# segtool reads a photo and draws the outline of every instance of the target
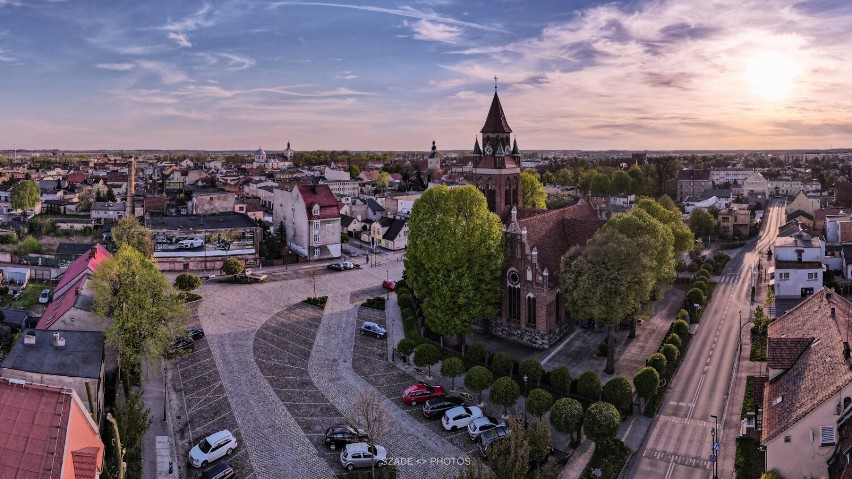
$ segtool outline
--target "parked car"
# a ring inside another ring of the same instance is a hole
[[[395,281],[384,280],[382,284],[382,287],[386,289],[391,291],[395,291],[396,285]]]
[[[445,392],[442,386],[438,385],[430,385],[423,383],[419,383],[410,386],[403,391],[402,398],[406,404],[415,405],[431,399],[444,396]]]
[[[196,341],[202,339],[205,335],[204,331],[201,327],[191,328],[187,329],[187,335],[191,340]]]
[[[38,299],[38,303],[43,304],[48,304],[50,301],[51,294],[51,290],[49,289],[46,289],[42,290]]]
[[[493,429],[499,425],[499,423],[496,418],[489,416],[483,416],[472,421],[467,425],[468,433],[472,441],[475,441],[480,435],[486,431]]]
[[[203,471],[196,479],[236,479],[237,477],[236,473],[232,467],[226,462],[220,462]]]
[[[324,442],[330,449],[334,450],[338,447],[344,447],[348,444],[367,441],[368,437],[367,433],[362,429],[357,429],[345,424],[336,424],[326,429],[325,434]]]
[[[345,269],[344,268],[341,263],[335,263],[327,265],[327,269],[328,269],[336,271],[342,271]]]
[[[379,339],[382,339],[386,337],[387,333],[385,329],[379,325],[373,322],[364,322],[360,328],[360,333],[363,335],[372,335]]]
[[[474,420],[483,416],[482,410],[476,406],[460,406],[458,407],[447,410],[442,418],[442,425],[445,430],[452,431],[466,427]]]
[[[383,467],[387,462],[387,451],[383,446],[377,445],[373,447],[364,442],[360,442],[346,445],[340,456],[341,465],[348,471],[352,471],[354,468],[371,467],[374,463],[377,468]]]
[[[480,457],[487,458],[488,447],[496,440],[509,436],[511,434],[511,430],[505,425],[501,425],[486,431],[481,434],[478,439],[478,450]]]
[[[166,351],[166,358],[173,358],[185,352],[194,352],[194,341],[190,337],[186,336],[177,336],[169,347]]]
[[[432,399],[426,401],[423,406],[423,413],[425,417],[432,419],[442,416],[444,412],[455,407],[463,405],[465,401],[463,398],[455,396],[445,396]]]
[[[200,247],[204,245],[204,240],[196,238],[192,238],[190,239],[186,239],[182,240],[177,243],[178,248],[183,249],[188,249]]]
[[[345,262],[340,263],[343,269],[346,270],[354,269],[355,267],[355,265],[351,262],[347,261],[343,261]]]
[[[226,455],[231,455],[233,451],[237,446],[237,440],[229,430],[222,430],[208,436],[190,450],[189,461],[192,466],[198,468],[206,467],[209,463]]]

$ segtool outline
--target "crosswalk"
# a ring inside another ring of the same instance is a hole
[[[741,272],[739,273],[729,273],[719,276],[717,282],[720,284],[734,284],[751,283],[751,275],[746,272]]]

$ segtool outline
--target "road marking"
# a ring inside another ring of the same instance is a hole
[[[665,479],[670,479],[671,476],[674,468],[674,459],[672,459],[670,463],[666,474]]]
[[[687,416],[687,419],[691,419],[694,412],[695,406],[704,380],[707,373],[702,373],[700,378],[699,383],[692,401],[692,405]]]
[[[542,367],[558,352],[581,330],[578,329],[568,337],[543,360],[541,362]]]

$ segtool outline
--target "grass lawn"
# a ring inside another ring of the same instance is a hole
[[[767,337],[764,335],[756,335],[752,334],[751,338],[750,361],[767,361]]]
[[[38,304],[38,299],[40,294],[43,289],[52,289],[54,285],[48,282],[34,281],[30,281],[26,287],[25,287],[23,295],[17,300],[13,301],[11,295],[4,295],[0,300],[0,306],[9,307],[27,310],[32,306]]]

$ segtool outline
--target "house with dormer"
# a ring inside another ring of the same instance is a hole
[[[804,298],[812,294],[822,286],[824,266],[825,246],[821,239],[803,230],[798,230],[789,235],[780,235],[776,238],[773,249],[774,267],[774,285],[776,297],[780,299]]]
[[[277,225],[283,220],[287,228],[287,243],[291,249],[310,261],[321,259],[339,258],[341,254],[341,224],[340,205],[335,195],[327,184],[298,184],[290,188],[278,187],[273,189],[273,224]]]

